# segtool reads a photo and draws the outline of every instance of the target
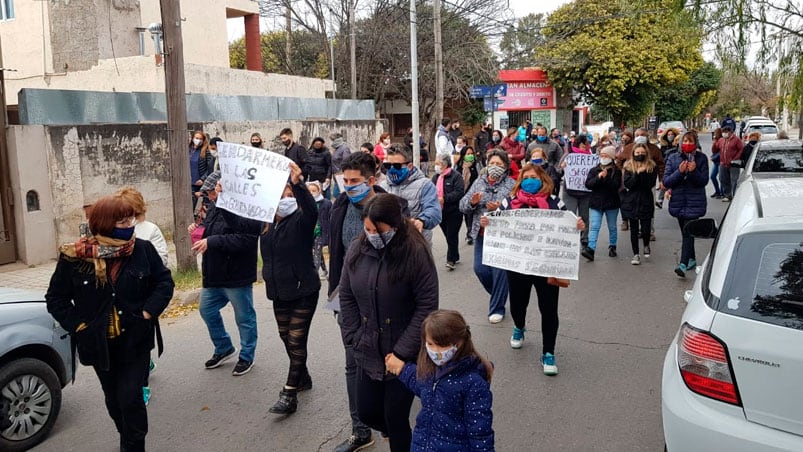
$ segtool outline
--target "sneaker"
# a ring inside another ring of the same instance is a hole
[[[663,203],[659,202],[655,202],[655,207],[659,209],[662,209],[663,205]]]
[[[731,202],[732,198],[727,196],[726,196],[722,198],[722,202]]]
[[[681,262],[675,270],[674,270],[677,275],[682,278],[685,278],[685,273],[687,269],[686,265],[682,263]]]
[[[151,397],[151,391],[149,387],[145,386],[146,387],[142,387],[143,397],[144,403],[147,407],[149,405],[149,401]]]
[[[630,263],[633,265],[640,265],[641,261],[641,259],[639,255],[637,254],[633,256]]]
[[[232,348],[229,352],[222,354],[214,354],[210,359],[205,362],[205,369],[213,369],[218,367],[228,360],[234,356],[237,351],[236,348]]]
[[[696,260],[694,259],[689,259],[687,266],[686,264],[686,269],[689,270],[691,270],[696,267]]]
[[[474,243],[473,239],[469,238],[467,238],[466,241],[467,245],[473,245]]]
[[[155,371],[157,367],[156,363],[151,359],[150,358],[149,367],[149,374],[153,374]]]
[[[544,374],[550,376],[554,376],[558,374],[558,370],[555,361],[555,356],[551,353],[547,353],[541,356],[541,361],[543,366],[543,370]]]
[[[253,367],[254,361],[246,361],[242,359],[239,359],[232,372],[232,376],[240,376],[245,374],[249,372]]]
[[[656,241],[656,237],[654,233],[651,233],[650,236],[650,241]]]
[[[356,452],[368,448],[374,444],[374,440],[370,434],[366,437],[362,437],[352,434],[349,438],[335,448],[333,452]]]
[[[489,322],[493,324],[497,324],[501,322],[503,320],[504,316],[501,314],[493,314],[489,316]]]
[[[592,249],[586,246],[581,252],[581,255],[586,258],[589,262],[594,261],[594,256],[595,250]]]
[[[510,340],[510,344],[513,349],[519,349],[523,346],[524,336],[525,329],[520,329],[514,326],[512,335]]]
[[[710,197],[715,199],[719,199],[723,196],[722,195],[718,193],[713,193],[715,194],[710,195]]]
[[[617,255],[616,246],[609,246],[609,257],[617,257]]]
[[[447,261],[446,266],[450,271],[454,270],[455,268],[455,262]]]
[[[645,258],[649,258],[651,255],[651,250],[649,245],[644,247],[644,256]]]

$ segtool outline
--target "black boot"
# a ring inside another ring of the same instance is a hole
[[[594,257],[595,251],[587,246],[585,246],[581,252],[581,255],[586,258],[589,262],[594,261]]]
[[[616,246],[609,246],[609,257],[617,257],[617,255]]]
[[[307,372],[304,377],[301,379],[301,383],[299,385],[297,389],[298,392],[310,390],[313,388],[311,377]]]
[[[288,415],[294,413],[297,409],[297,390],[284,388],[280,393],[279,399],[269,410],[270,413],[284,415]]]

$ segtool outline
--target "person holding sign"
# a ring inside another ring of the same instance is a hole
[[[633,147],[632,157],[625,162],[623,166],[624,171],[623,178],[624,191],[622,195],[622,216],[628,219],[632,249],[634,256],[631,261],[631,265],[639,265],[641,261],[639,246],[639,235],[642,235],[643,243],[644,257],[649,258],[651,253],[649,244],[650,240],[648,233],[654,214],[655,207],[652,189],[655,185],[657,177],[657,165],[651,158],[646,145],[638,144]]]
[[[603,217],[605,217],[609,233],[609,257],[617,257],[617,219],[621,202],[619,191],[622,181],[622,174],[620,169],[616,166],[614,161],[616,152],[614,146],[606,146],[599,151],[600,158],[598,165],[590,169],[585,182],[586,187],[592,192],[589,197],[590,221],[589,243],[582,251],[582,256],[590,261],[594,260],[595,251]]]
[[[559,286],[551,284],[551,278],[520,273],[515,271],[507,271],[507,277],[510,293],[511,314],[514,321],[514,327],[510,342],[511,348],[520,349],[523,345],[527,310],[530,300],[531,288],[535,288],[541,315],[542,347],[541,361],[544,374],[551,376],[557,375],[557,367],[555,363],[555,346],[559,323],[558,310]],[[552,179],[542,167],[529,163],[523,168],[509,198],[502,201],[499,206],[500,210],[517,209],[538,209],[567,210],[560,198],[552,194],[553,188]],[[586,228],[582,218],[578,218],[576,224],[578,232]],[[483,216],[480,223],[484,227],[488,225],[488,218]]]
[[[585,223],[589,223],[589,208],[590,192],[585,186],[585,182],[590,165],[596,160],[596,156],[592,155],[587,136],[579,133],[574,139],[568,151],[564,156],[560,164],[560,168],[564,176],[561,198],[566,204],[567,209],[582,218]],[[581,234],[581,244],[586,247],[588,243],[588,230],[583,230]],[[570,160],[573,164],[569,164]]]
[[[499,323],[503,320],[505,312],[505,306],[508,296],[508,284],[505,270],[482,264],[484,227],[481,223],[481,218],[486,212],[496,210],[500,204],[510,193],[516,182],[507,175],[511,163],[507,154],[504,150],[499,149],[490,151],[488,155],[487,170],[484,175],[479,177],[460,201],[460,210],[465,214],[472,215],[472,224],[470,230],[470,236],[474,243],[474,271],[480,282],[490,296],[489,309],[489,322],[494,324]]]
[[[313,262],[314,231],[318,220],[318,209],[315,200],[303,182],[301,169],[296,163],[290,163],[290,181],[287,185],[278,204],[273,223],[266,225],[260,240],[260,248],[263,262],[262,275],[265,282],[267,298],[273,302],[273,310],[279,335],[285,347],[290,363],[287,379],[277,401],[268,411],[275,414],[288,415],[297,411],[297,392],[313,388],[307,365],[307,341],[310,327],[317,303],[321,284]]]

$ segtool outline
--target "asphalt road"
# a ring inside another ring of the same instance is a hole
[[[599,252],[595,263],[581,263],[580,280],[560,292],[560,328],[556,352],[560,375],[552,377],[543,376],[538,360],[540,353],[540,319],[534,299],[528,317],[528,331],[524,347],[513,351],[508,343],[513,323],[509,316],[498,326],[487,323],[487,297],[472,271],[472,248],[461,244],[462,263],[451,273],[445,267],[445,243],[439,231],[435,235],[434,252],[438,267],[441,290],[441,307],[460,310],[470,322],[476,346],[494,362],[494,423],[497,451],[660,451],[663,447],[660,407],[660,378],[663,356],[676,331],[683,308],[682,292],[693,284],[693,271],[682,281],[672,271],[678,260],[680,236],[676,221],[664,210],[656,212],[657,241],[652,244],[653,255],[639,266],[630,266],[629,233],[620,233],[618,259]],[[270,304],[266,299],[263,284],[254,288],[260,333],[255,368],[244,377],[231,376],[232,362],[216,370],[204,370],[203,363],[212,353],[211,341],[197,312],[162,323],[167,347],[151,380],[153,396],[149,409],[150,425],[148,448],[155,451],[329,451],[350,434],[343,369],[344,359],[338,328],[330,312],[323,309],[323,298],[313,322],[310,340],[310,370],[315,388],[300,395],[299,411],[288,418],[278,418],[266,412],[284,383],[288,362],[277,334]],[[66,387],[61,414],[49,438],[36,451],[117,451],[118,437],[104,407],[102,393],[92,370],[80,368],[75,385]],[[720,217],[726,204],[717,201],[709,202],[709,216]],[[231,308],[224,310],[228,329],[237,341]],[[711,243],[697,240],[698,261],[702,261]],[[387,443],[380,440],[369,450],[388,451]],[[608,233],[602,231],[599,249],[604,251]],[[710,149],[710,136],[705,134],[703,148]],[[419,407],[415,404],[411,421]]]

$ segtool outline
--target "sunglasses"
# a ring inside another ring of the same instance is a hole
[[[397,163],[383,162],[383,168],[387,170],[391,168],[391,167],[397,170],[399,170],[403,167],[407,166],[410,162],[401,163]]]

